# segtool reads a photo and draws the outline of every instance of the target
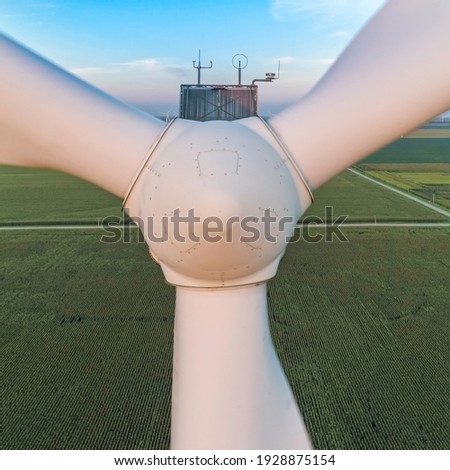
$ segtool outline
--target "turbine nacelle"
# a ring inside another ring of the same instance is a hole
[[[274,276],[279,262],[294,231],[296,222],[311,200],[306,187],[293,170],[290,162],[274,138],[258,117],[238,121],[212,121],[203,123],[185,120],[176,120],[161,139],[135,181],[125,202],[126,211],[139,225],[149,246],[152,257],[160,263],[168,282],[176,285],[199,287],[213,287],[232,286],[261,282]]]

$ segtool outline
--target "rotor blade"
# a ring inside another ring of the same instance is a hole
[[[162,121],[119,101],[68,73],[0,33],[0,59],[2,66],[0,82],[0,163],[24,166],[46,167],[70,173],[92,182],[119,196],[123,197],[152,145],[165,126]]]
[[[349,166],[432,118],[450,108],[450,2],[446,0],[392,0],[384,6],[353,41],[314,89],[299,102],[268,121],[286,146],[312,187],[316,188]]]

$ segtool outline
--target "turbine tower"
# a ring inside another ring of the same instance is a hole
[[[447,48],[435,45],[450,44],[450,2],[446,0],[391,0],[373,17],[321,80],[303,99],[265,123],[257,116],[231,121],[200,122],[179,118],[168,124],[125,104],[88,85],[5,36],[0,36],[1,77],[0,90],[0,163],[51,168],[79,176],[123,198],[125,211],[139,224],[153,258],[160,264],[167,281],[176,286],[176,302],[172,410],[172,449],[306,449],[312,446],[299,410],[274,349],[268,328],[266,282],[275,275],[279,262],[294,231],[296,222],[312,201],[312,192],[339,172],[426,121],[450,108],[450,65]],[[323,139],[322,129],[327,128],[327,138]]]

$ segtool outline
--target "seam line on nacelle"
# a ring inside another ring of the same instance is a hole
[[[156,149],[164,136],[168,130],[177,118],[175,117],[163,130],[159,136],[155,141],[147,152],[147,156],[144,161],[132,182],[124,198],[121,209],[124,210],[126,202],[132,191],[136,183],[147,164]]]
[[[295,161],[289,151],[276,132],[260,115],[257,116],[271,134],[278,144],[287,158],[290,164],[291,164],[298,176],[305,186],[309,194],[312,203],[314,202],[314,198],[312,190],[306,178],[296,162]]]

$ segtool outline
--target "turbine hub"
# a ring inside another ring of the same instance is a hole
[[[298,195],[298,185],[283,154],[270,139],[270,134],[261,123],[261,132],[253,131],[244,123],[249,120],[254,128],[256,118],[240,121],[212,121],[204,123],[178,119],[167,131],[137,179],[126,201],[125,209],[132,219],[137,222],[149,246],[152,257],[160,263],[168,282],[175,285],[198,287],[234,286],[262,282],[274,276],[279,262],[294,231],[296,223],[305,207]],[[263,137],[265,131],[269,138]]]

